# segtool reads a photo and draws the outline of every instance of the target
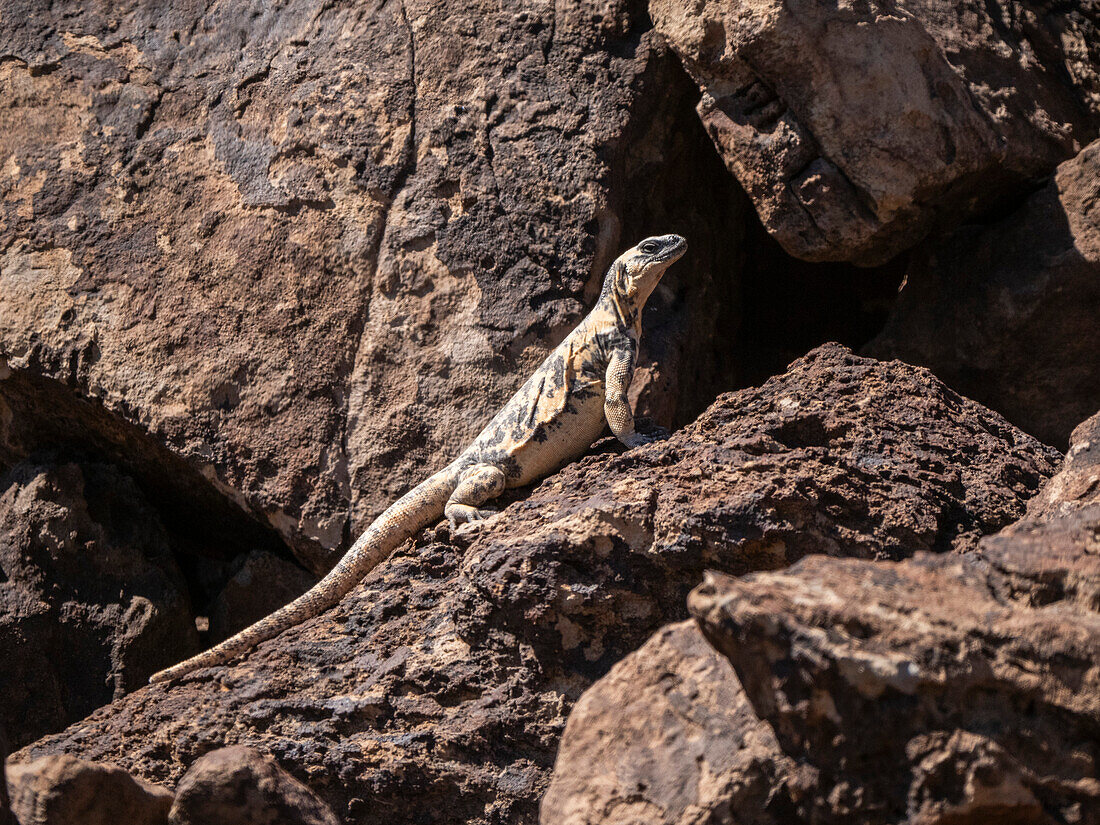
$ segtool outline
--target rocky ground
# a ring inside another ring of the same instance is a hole
[[[1100,13],[1092,3],[938,0],[828,5],[757,0],[459,3],[448,0],[106,3],[13,0],[0,11],[0,721],[8,782],[0,781],[0,823],[662,823],[1100,823],[1100,545]],[[575,465],[501,502],[502,512],[471,533],[435,525],[405,545],[336,607],[226,666],[198,672],[172,687],[142,687],[149,673],[231,633],[306,589],[387,503],[453,456],[590,305],[609,260],[644,234],[681,232],[691,245],[648,304],[632,402],[671,438],[630,452],[607,438]]]
[[[1095,468],[1100,421],[1094,420],[1076,434],[1075,455],[1044,488],[1044,501],[1022,519],[960,554],[918,554],[897,564],[814,555],[783,571],[734,578],[713,573],[690,594],[689,607],[696,621],[671,625],[621,662],[583,696],[569,720],[542,813],[544,823],[744,821],[751,822],[1100,822],[1098,723],[1100,716],[1100,622],[1096,611],[1099,592],[1100,476]],[[1092,456],[1091,484],[1081,488],[1081,456]]]

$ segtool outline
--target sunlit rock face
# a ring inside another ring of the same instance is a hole
[[[201,486],[285,541],[314,573],[324,571],[370,519],[407,488],[459,452],[587,309],[611,259],[646,235],[676,231],[692,239],[690,259],[651,302],[639,394],[643,407],[667,424],[692,417],[729,384],[735,361],[714,356],[737,330],[737,246],[748,204],[715,155],[691,110],[691,84],[636,4],[411,2],[367,7],[353,3],[196,4],[182,0],[149,6],[7,4],[0,25],[0,353],[4,371],[55,382],[94,408],[65,410],[46,396],[0,391],[2,448],[21,458],[43,444],[100,442],[105,451],[184,500]],[[185,460],[194,479],[157,471],[164,462],[141,454],[155,446]]]
[[[1094,45],[1100,32],[1100,15],[1085,6],[1049,14],[1025,1],[981,3],[970,0],[912,0],[837,3],[705,0],[695,4],[650,0],[651,17],[703,91],[698,111],[724,161],[751,197],[763,223],[791,255],[810,260],[842,260],[871,265],[888,259],[932,232],[1003,207],[1005,199],[1020,195],[1096,136],[1100,127],[1100,73]]]

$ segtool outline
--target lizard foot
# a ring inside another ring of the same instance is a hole
[[[477,508],[469,505],[453,504],[448,506],[446,515],[452,531],[468,525],[473,525],[495,515],[497,511]]]

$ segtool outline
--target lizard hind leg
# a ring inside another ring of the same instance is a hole
[[[505,475],[499,468],[488,464],[477,464],[470,467],[463,473],[462,478],[447,502],[444,511],[452,530],[462,524],[479,521],[492,515],[494,511],[477,509],[479,505],[499,495],[505,488]]]

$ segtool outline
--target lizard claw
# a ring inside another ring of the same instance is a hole
[[[452,505],[447,512],[447,519],[452,530],[471,529],[470,525],[474,525],[496,514],[496,511],[476,508],[468,505]]]

